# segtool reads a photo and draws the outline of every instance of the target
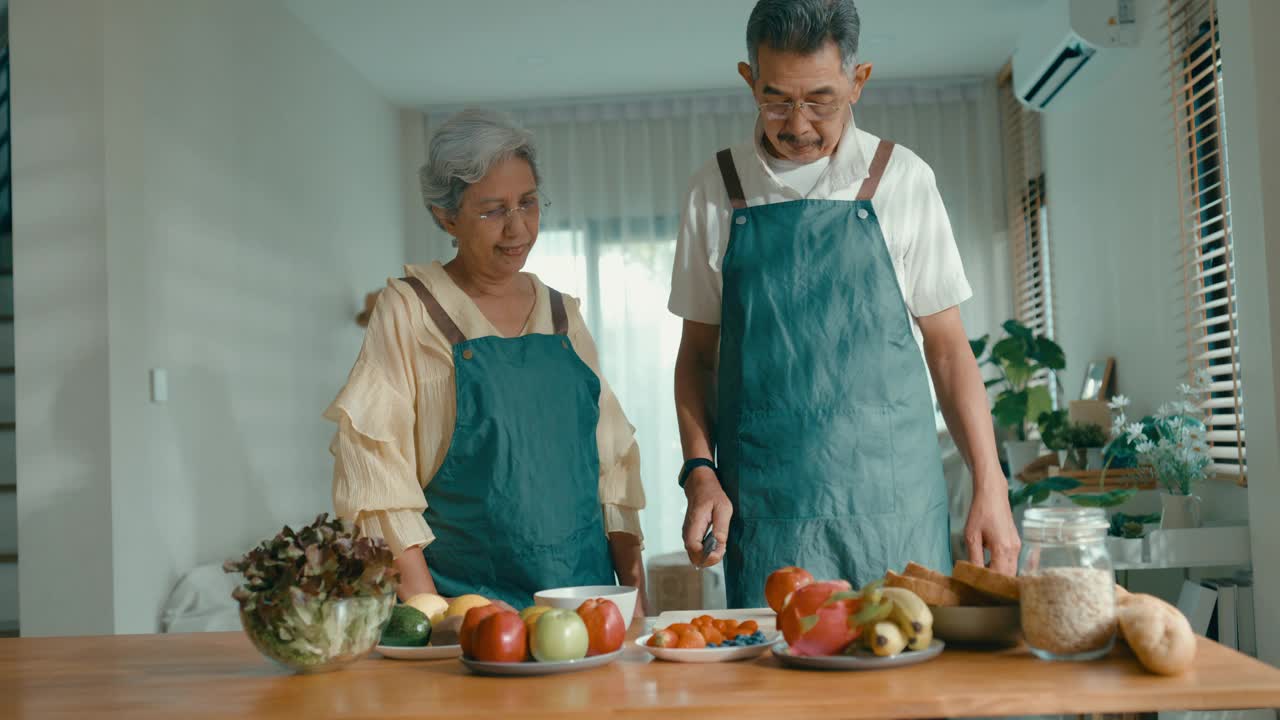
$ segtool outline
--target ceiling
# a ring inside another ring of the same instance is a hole
[[[398,106],[429,108],[472,102],[502,102],[699,91],[737,87],[736,62],[745,58],[744,25],[755,0],[382,0],[372,3],[344,0],[284,0],[291,12]],[[863,23],[861,60],[875,63],[875,79],[899,80],[995,74],[1011,53],[1018,29],[1026,25],[1046,0],[858,0]]]

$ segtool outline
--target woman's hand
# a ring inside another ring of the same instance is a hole
[[[426,593],[437,594],[437,589],[426,563],[421,546],[412,546],[404,551],[394,562],[395,566],[399,573],[399,579],[397,585],[397,594],[402,601],[406,601],[416,595]]]
[[[636,587],[638,591],[634,617],[639,618],[645,617],[648,610],[645,575],[642,557],[642,544],[640,538],[628,533],[612,532],[608,537],[613,564],[620,584]]]

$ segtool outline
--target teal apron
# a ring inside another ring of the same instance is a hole
[[[724,562],[729,607],[763,607],[765,578],[774,570],[791,564],[806,568],[819,579],[845,579],[859,587],[913,561],[947,572],[951,569],[948,502],[926,369],[871,199],[894,146],[882,141],[856,201],[802,200],[748,207],[730,151],[717,155],[733,209],[729,244],[722,265],[723,289],[720,350],[717,450],[722,482],[734,508]]]
[[[428,506],[423,516],[437,538],[422,551],[439,593],[449,598],[472,593],[503,601],[518,609],[532,605],[532,593],[544,589],[583,585],[614,584],[615,578],[603,524],[599,492],[599,460],[596,436],[600,382],[594,372],[579,358],[567,337],[568,319],[560,292],[549,290],[555,334],[532,334],[512,339],[493,336],[467,339],[419,279],[403,278],[416,291],[437,327],[452,345],[457,405],[457,421],[446,457],[424,492]]]

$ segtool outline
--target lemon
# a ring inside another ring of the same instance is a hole
[[[406,600],[405,604],[415,608],[428,617],[433,624],[442,619],[449,608],[449,604],[442,596],[431,593],[420,593]]]
[[[540,616],[553,608],[543,606],[532,606],[524,609],[518,614],[525,623],[528,631],[532,632],[535,624]]]
[[[471,594],[461,596],[455,599],[448,607],[444,618],[465,616],[468,610],[473,608],[486,606],[491,604],[490,600],[478,595]]]

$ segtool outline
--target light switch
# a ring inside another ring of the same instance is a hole
[[[164,368],[154,368],[150,370],[150,388],[151,402],[158,404],[167,403],[168,395],[167,372]]]

